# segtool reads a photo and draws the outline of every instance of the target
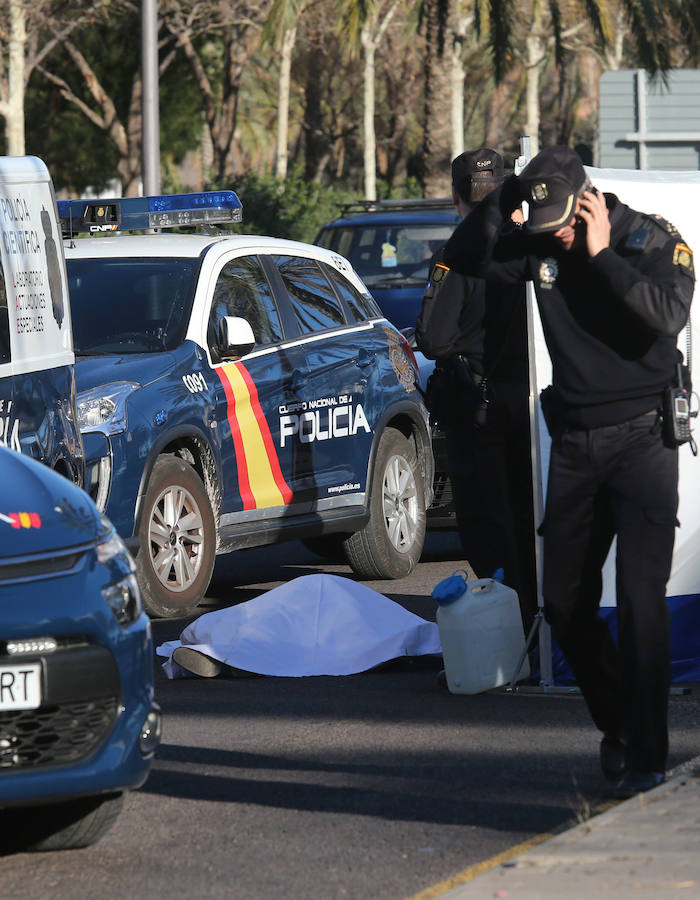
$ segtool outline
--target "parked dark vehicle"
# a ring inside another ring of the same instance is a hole
[[[415,326],[429,274],[429,262],[436,249],[447,241],[459,220],[451,198],[433,200],[389,200],[351,204],[343,207],[339,217],[323,226],[313,243],[339,253],[350,261],[389,320],[400,329]]]

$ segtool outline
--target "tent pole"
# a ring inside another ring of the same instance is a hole
[[[540,685],[545,688],[553,685],[552,651],[551,646],[551,630],[544,617],[542,591],[542,539],[537,533],[538,524],[543,520],[544,510],[544,493],[542,463],[542,454],[537,403],[539,393],[538,389],[534,337],[534,327],[536,311],[536,298],[532,282],[527,282],[526,287],[529,390],[530,448],[531,452],[536,576],[538,610],[527,638],[525,647],[506,689],[513,690],[525,658],[538,637],[537,645],[540,669]],[[524,135],[520,140],[520,155],[515,163],[515,174],[519,175],[531,158],[530,138]]]

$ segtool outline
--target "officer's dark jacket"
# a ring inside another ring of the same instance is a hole
[[[444,262],[459,273],[497,278],[507,283],[533,281],[553,371],[553,384],[562,409],[563,421],[574,426],[591,427],[622,422],[658,407],[665,387],[672,383],[679,354],[676,348],[677,336],[687,320],[694,288],[692,255],[675,228],[661,218],[638,213],[621,203],[615,195],[605,194],[611,222],[610,246],[591,259],[585,248],[565,251],[551,235],[528,235],[526,231],[500,234],[504,215],[499,206],[501,189],[492,192],[457,228],[445,247]]]
[[[522,289],[509,287],[500,282],[467,276],[440,268],[444,261],[444,247],[433,256],[430,267],[431,279],[427,287],[416,328],[416,343],[426,357],[442,362],[457,354],[467,358],[473,372],[479,375],[487,374],[490,380],[504,378],[525,381],[527,377],[526,309],[522,299]],[[435,279],[435,272],[443,276],[439,281]]]
[[[482,373],[484,326],[485,284],[483,279],[465,276],[449,271],[443,264],[443,247],[432,258],[430,266],[430,279],[424,295],[421,311],[416,323],[416,341],[420,350],[430,359],[443,360],[455,355],[462,355],[468,358],[473,370],[478,374]]]

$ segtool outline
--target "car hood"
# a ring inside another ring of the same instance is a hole
[[[123,381],[136,383],[143,385],[150,383],[162,377],[172,370],[175,352],[155,352],[124,355],[87,356],[76,358],[76,384],[78,393],[100,385]]]
[[[42,464],[11,450],[0,447],[0,534],[0,559],[61,549],[93,542],[105,531],[99,513],[87,494],[65,478]]]

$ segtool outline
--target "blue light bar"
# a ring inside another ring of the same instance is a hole
[[[58,211],[63,233],[69,235],[81,232],[98,233],[200,225],[242,222],[242,204],[234,191],[219,191],[131,198],[58,201]]]

